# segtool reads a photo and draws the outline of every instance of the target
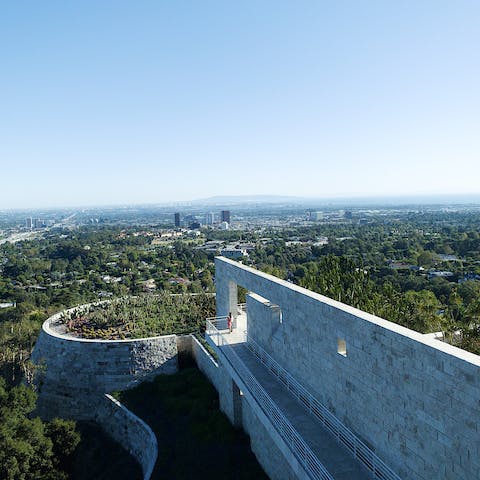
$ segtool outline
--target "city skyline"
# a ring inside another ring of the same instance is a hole
[[[321,199],[466,194],[478,195],[480,170],[478,127],[480,62],[475,50],[480,40],[480,5],[461,0],[454,5],[430,1],[390,4],[347,2],[329,4],[322,2],[243,2],[240,6],[217,1],[178,4],[86,1],[79,4],[5,4],[0,7],[0,41],[6,46],[1,53],[5,74],[0,79],[0,179],[0,209],[18,208],[172,203],[226,195],[286,195]]]

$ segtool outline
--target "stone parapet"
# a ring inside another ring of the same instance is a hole
[[[105,394],[95,409],[95,421],[115,440],[119,443],[138,461],[142,468],[143,476],[144,480],[149,480],[154,469],[158,454],[158,446],[156,437],[152,430],[145,422],[135,415],[112,396]]]
[[[172,374],[178,371],[177,347],[176,336],[172,335],[129,340],[94,340],[75,337],[61,332],[58,323],[61,313],[51,317],[45,322],[32,354],[32,361],[39,366],[36,381],[39,393],[38,404],[38,414],[47,419],[56,416],[88,420],[94,416],[94,407],[100,396],[106,393],[129,388],[139,382],[160,374]]]

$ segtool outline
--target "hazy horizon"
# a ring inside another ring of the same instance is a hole
[[[165,208],[178,209],[190,207],[202,207],[206,208],[244,206],[279,205],[283,204],[301,206],[307,208],[336,206],[341,207],[363,208],[373,206],[396,207],[431,205],[447,206],[466,205],[480,206],[480,194],[415,195],[378,196],[336,197],[309,197],[259,194],[253,195],[218,196],[182,201],[172,201],[148,203],[138,203],[133,202],[94,204],[59,204],[54,206],[42,205],[33,205],[24,207],[0,208],[0,212],[14,211],[23,212],[44,210],[101,209],[136,208]]]
[[[37,2],[5,3],[0,6],[0,40],[5,47],[0,54],[5,75],[0,76],[0,209],[102,205],[149,204],[191,201],[216,195],[281,195],[328,198],[480,194],[480,138],[478,131],[480,104],[480,58],[478,54],[480,5],[462,0],[453,4],[433,2],[299,2],[247,1],[237,4],[220,1],[171,3],[99,2],[88,0],[80,3]]]

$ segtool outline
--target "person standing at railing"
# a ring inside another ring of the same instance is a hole
[[[230,311],[227,318],[227,325],[229,333],[232,333],[232,314]]]

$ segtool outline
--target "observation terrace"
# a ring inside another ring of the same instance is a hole
[[[249,336],[247,330],[247,305],[239,305],[238,314],[234,322],[233,331],[229,332],[227,326],[227,317],[215,317],[206,320],[206,338],[228,364],[232,371],[232,376],[237,382],[242,396],[257,405],[288,446],[295,459],[290,459],[298,477],[326,480],[361,480],[369,478],[394,479],[399,478],[340,422]]]
[[[330,480],[375,478],[384,479],[480,479],[480,357],[434,339],[225,258],[216,257],[216,292],[217,318],[207,319],[206,339],[217,352],[219,360],[232,378],[233,421],[241,425],[243,405],[248,404],[271,436],[264,449],[276,447],[276,454],[281,453],[289,467],[276,475],[266,469],[273,479],[298,478]],[[238,285],[247,288],[246,307],[238,306]],[[231,311],[235,317],[233,333],[228,333],[225,316]]]

